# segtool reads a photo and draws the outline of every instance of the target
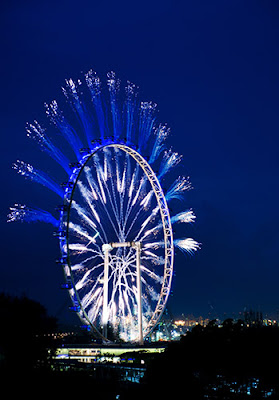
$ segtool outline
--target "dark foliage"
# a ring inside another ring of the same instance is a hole
[[[257,377],[263,386],[271,386],[275,389],[274,396],[278,395],[279,391],[278,377],[279,371],[277,360],[279,355],[278,341],[279,337],[279,327],[273,327],[258,326],[246,327],[242,320],[234,324],[232,320],[225,320],[222,327],[218,327],[213,320],[205,328],[198,325],[178,342],[171,343],[165,353],[157,356],[148,367],[145,380],[146,388],[148,392],[156,389],[158,393],[158,398],[169,399],[169,392],[178,395],[182,399],[204,399],[208,389],[222,376],[222,380],[236,380],[239,384],[248,382],[252,377]],[[232,398],[237,399],[236,395],[231,394],[226,397],[220,397],[216,395],[212,399]]]
[[[20,297],[14,297],[1,293],[0,296],[0,318],[1,322],[0,337],[0,361],[1,373],[8,375],[12,373],[15,376],[29,373],[36,368],[48,368],[53,352],[48,350],[54,349],[54,343],[51,334],[57,327],[55,319],[48,316],[45,308],[38,302],[31,300],[24,296]]]
[[[89,395],[93,393],[98,397],[110,400],[118,398],[121,400],[157,398],[161,400],[176,398],[192,400],[208,399],[225,400],[264,399],[267,387],[273,389],[270,400],[279,399],[279,369],[277,361],[279,354],[278,342],[279,336],[279,327],[262,327],[259,323],[249,327],[242,321],[234,322],[228,318],[220,328],[213,320],[205,327],[198,325],[178,342],[171,342],[163,354],[140,354],[139,361],[144,358],[147,369],[141,384],[130,384],[119,379],[118,372],[105,366],[85,365],[76,365],[68,370],[60,370],[59,364],[52,363],[56,368],[48,368],[51,363],[51,356],[47,350],[53,346],[53,342],[45,334],[52,331],[56,326],[55,320],[47,316],[45,309],[39,304],[25,297],[14,298],[1,294],[0,299],[0,312],[2,327],[0,334],[1,374],[2,388],[8,388],[10,393],[39,395],[43,393],[47,396],[54,393],[58,396]],[[257,377],[257,389],[252,389],[248,396],[247,391],[231,391],[228,382],[237,382],[236,387],[247,387]],[[126,353],[127,357],[135,358],[132,353]]]

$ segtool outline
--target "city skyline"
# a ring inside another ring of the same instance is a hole
[[[60,254],[52,227],[42,224],[6,224],[9,205],[19,202],[31,204],[46,204],[48,208],[55,208],[57,201],[51,194],[17,176],[10,166],[19,158],[36,166],[47,165],[47,161],[26,136],[25,124],[44,115],[43,103],[54,99],[61,100],[61,87],[67,77],[77,79],[81,72],[94,68],[103,78],[109,70],[115,70],[122,81],[130,80],[140,87],[140,100],[157,102],[159,110],[158,121],[166,122],[171,130],[172,148],[184,157],[180,168],[181,175],[189,175],[194,189],[188,192],[185,205],[193,209],[197,217],[190,234],[203,246],[193,257],[175,254],[175,274],[168,306],[176,316],[183,313],[206,316],[214,312],[219,315],[237,313],[245,308],[261,309],[263,314],[276,313],[279,307],[278,282],[279,278],[278,259],[278,146],[278,74],[279,58],[277,50],[279,35],[277,23],[279,10],[274,2],[215,2],[209,7],[205,1],[190,5],[173,5],[169,2],[147,4],[142,8],[122,3],[118,7],[111,3],[108,7],[92,5],[85,1],[74,12],[69,5],[61,3],[55,6],[31,3],[23,5],[12,3],[4,5],[1,17],[2,78],[1,119],[2,132],[1,181],[2,186],[1,207],[2,266],[0,273],[0,291],[19,295],[23,293],[46,306],[50,314],[63,318],[70,302],[67,293],[60,290],[63,279],[62,269],[54,263]],[[75,25],[70,24],[71,14],[75,13]],[[176,233],[178,238],[183,228],[179,226]],[[171,213],[176,214],[175,206]]]

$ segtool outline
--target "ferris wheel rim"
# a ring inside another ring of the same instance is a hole
[[[167,203],[159,180],[150,165],[138,151],[126,144],[112,142],[114,143],[101,144],[88,152],[75,166],[71,175],[70,175],[68,188],[65,191],[63,201],[66,211],[62,211],[60,217],[60,226],[66,235],[62,241],[62,246],[60,245],[62,252],[62,248],[66,243],[66,253],[68,273],[64,273],[65,277],[70,273],[73,290],[82,313],[78,313],[81,320],[86,321],[103,340],[108,341],[94,325],[90,320],[85,309],[82,305],[79,295],[77,291],[72,273],[69,246],[69,234],[70,214],[74,193],[81,174],[87,164],[93,157],[96,153],[106,148],[117,148],[121,150],[132,157],[141,168],[143,172],[148,179],[150,183],[160,210],[160,214],[163,228],[165,249],[164,266],[164,275],[160,293],[155,309],[143,333],[144,338],[151,334],[163,314],[170,291],[172,279],[173,271],[174,252],[173,237],[171,219]],[[69,293],[72,302],[74,297]]]

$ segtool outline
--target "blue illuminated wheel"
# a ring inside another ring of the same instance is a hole
[[[67,80],[63,92],[72,112],[64,113],[55,100],[45,105],[50,127],[46,128],[36,121],[27,125],[27,136],[35,140],[41,150],[45,151],[63,170],[67,177],[62,185],[58,183],[46,173],[19,159],[12,166],[21,175],[44,186],[60,198],[59,218],[47,211],[16,204],[9,209],[8,221],[42,221],[54,225],[59,239],[61,254],[59,261],[63,267],[66,283],[73,305],[72,309],[76,311],[83,324],[106,340],[113,339],[142,342],[152,331],[163,313],[170,291],[173,272],[174,247],[192,255],[200,246],[193,238],[173,239],[172,225],[176,223],[193,223],[196,218],[192,210],[188,209],[170,217],[168,205],[170,201],[181,201],[191,185],[188,178],[179,175],[170,185],[164,179],[181,160],[181,156],[166,147],[165,142],[169,133],[168,126],[156,122],[156,104],[149,102],[138,102],[136,86],[128,81],[123,95],[120,83],[113,72],[107,74],[107,93],[102,90],[101,81],[95,72],[91,70],[75,82],[71,79]],[[162,190],[162,181],[167,190]]]
[[[142,313],[142,339],[152,331],[163,311],[170,291],[173,269],[173,242],[171,222],[168,207],[160,184],[150,165],[137,151],[126,145],[109,142],[105,145],[97,145],[94,150],[85,155],[71,175],[64,197],[64,210],[61,214],[60,225],[61,232],[66,232],[60,238],[60,243],[66,280],[69,284],[69,292],[75,308],[83,322],[89,325],[102,336],[104,328],[105,255],[102,247],[113,243],[126,243],[128,244],[110,251],[109,258],[106,311],[107,315],[106,323],[110,322],[110,327],[118,338],[128,341],[139,340],[139,313]],[[130,243],[141,243],[140,266],[141,288],[137,287],[136,251]],[[138,304],[138,291],[141,290],[142,304]]]

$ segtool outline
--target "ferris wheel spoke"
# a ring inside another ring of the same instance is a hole
[[[92,236],[81,226],[77,224],[71,223],[69,223],[69,230],[73,233],[78,237],[80,237],[84,238],[88,240],[88,245],[95,242],[96,241],[96,237],[100,234],[99,233],[98,231],[94,231],[94,235]]]
[[[97,300],[101,293],[101,287],[96,287],[98,286],[94,285],[87,294],[82,297],[81,302],[83,308],[86,309],[90,306],[93,302],[97,304],[98,302]]]
[[[146,273],[149,277],[153,279],[154,281],[162,283],[163,277],[162,277],[158,275],[157,274],[146,267],[142,265],[141,268],[142,268],[142,272]]]
[[[77,290],[79,290],[85,287],[89,282],[93,282],[92,276],[91,278],[90,275],[99,268],[103,266],[103,264],[99,264],[94,266],[84,273],[84,274],[80,280],[76,281],[75,286]],[[96,285],[98,282],[97,280]]]
[[[156,216],[159,210],[160,209],[156,206],[152,211],[150,215],[149,214],[143,223],[142,223],[140,228],[137,234],[134,238],[133,241],[138,241],[142,233],[146,227]],[[134,223],[135,225],[136,221],[136,220],[140,214],[143,210],[144,206],[142,205],[135,218],[131,224],[130,229],[131,230]],[[155,226],[154,230],[156,228]],[[143,236],[144,238],[144,235]]]
[[[87,257],[88,258],[83,258],[83,260],[82,261],[75,264],[72,264],[71,267],[72,271],[76,271],[80,270],[84,268],[87,268],[86,264],[93,261],[93,260],[97,259],[102,258],[102,254],[100,252],[96,251],[93,250],[93,251],[95,254],[95,255]]]
[[[88,316],[89,317],[91,321],[96,321],[98,313],[101,311],[102,307],[103,297],[102,290],[100,287],[96,296],[94,294],[94,304],[93,302],[93,300],[89,303],[91,304],[93,303],[93,304],[87,312]],[[89,305],[86,306],[89,307]]]
[[[126,209],[125,218],[123,224],[123,229],[125,230],[132,210],[134,206],[133,204],[134,200],[133,196],[132,195],[134,188],[134,182],[136,178],[135,178],[138,174],[138,170],[137,165],[134,172],[132,177],[130,186],[128,194],[128,201]]]
[[[117,202],[112,200],[110,192],[109,188],[108,190],[107,181],[108,177],[107,170],[105,174],[99,158],[95,153],[94,157],[94,161],[96,165],[97,169],[97,178],[99,185],[99,193],[101,193],[103,201],[102,202],[105,207],[107,200],[107,196],[109,197],[111,208],[112,206],[115,215],[118,216],[119,213],[117,207]]]
[[[79,218],[88,226],[93,229],[97,232],[97,226],[92,219],[92,216],[90,219],[90,217],[85,210],[74,201],[72,201],[72,207],[76,212],[77,213]]]
[[[100,223],[100,217],[96,211],[95,207],[94,206],[94,198],[92,194],[84,184],[80,181],[78,181],[77,185],[83,198],[83,200],[90,210],[92,214],[92,215],[97,222]]]

